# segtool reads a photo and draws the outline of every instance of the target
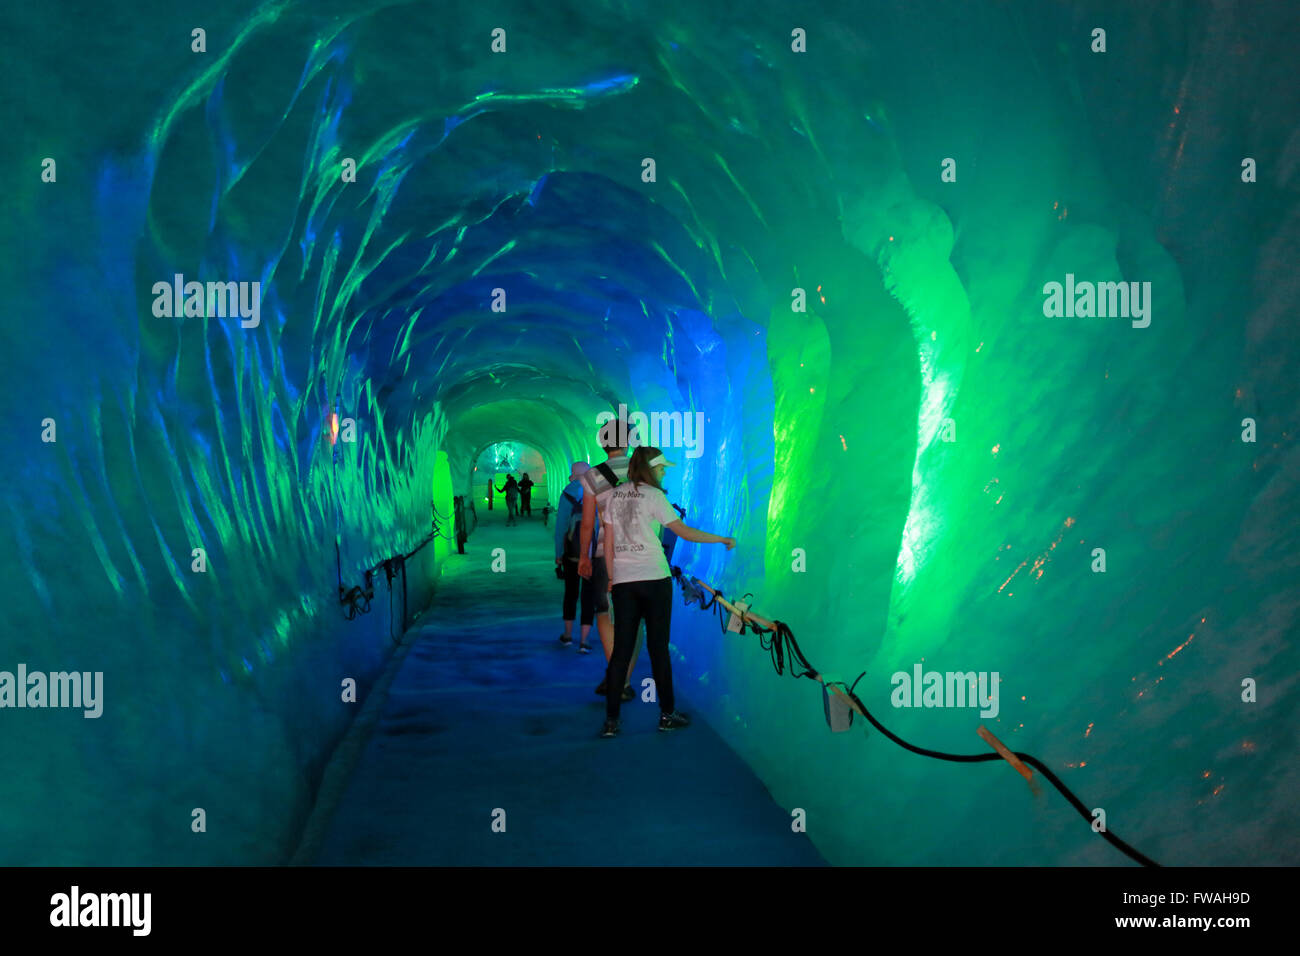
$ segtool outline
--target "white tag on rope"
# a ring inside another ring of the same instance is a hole
[[[743,624],[742,613],[748,609],[749,605],[743,601],[731,602],[736,610],[731,613],[727,626],[727,631],[734,633],[741,633]]]

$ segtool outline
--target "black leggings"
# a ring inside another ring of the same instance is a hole
[[[642,619],[646,622],[646,642],[659,704],[663,713],[673,712],[675,703],[672,682],[671,661],[668,649],[673,591],[671,576],[662,579],[615,584],[611,592],[614,617],[614,647],[606,674],[606,701],[607,719],[618,720],[623,688]]]
[[[592,580],[579,577],[576,562],[564,558],[563,565],[565,589],[563,603],[563,621],[573,621],[578,605],[580,592],[582,611],[581,624],[588,627],[593,623],[595,611],[595,603],[592,591]]]

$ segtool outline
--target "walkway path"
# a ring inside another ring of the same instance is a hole
[[[336,754],[297,861],[331,865],[825,865],[805,835],[791,833],[789,814],[774,803],[761,782],[696,714],[692,727],[671,733],[657,733],[658,705],[637,700],[623,705],[623,735],[613,740],[598,739],[605,704],[593,693],[606,664],[593,628],[593,653],[583,656],[559,644],[562,585],[554,578],[551,533],[537,515],[507,529],[503,513],[480,511],[481,522],[464,556],[452,555],[441,574],[435,604],[407,634],[385,696],[381,682],[352,734]],[[491,572],[491,551],[506,548],[507,572]],[[649,661],[643,649],[632,683],[649,674]],[[505,833],[492,832],[495,809],[505,810]],[[678,708],[691,713],[691,701],[679,696]]]

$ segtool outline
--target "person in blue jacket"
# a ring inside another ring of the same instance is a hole
[[[565,583],[563,606],[564,633],[558,638],[563,645],[572,645],[572,634],[575,616],[581,594],[581,626],[578,653],[590,653],[588,637],[595,613],[595,604],[592,580],[579,577],[578,570],[580,527],[583,512],[581,500],[583,492],[580,478],[590,467],[586,462],[574,462],[571,469],[570,482],[561,494],[557,508],[557,522],[555,530],[555,555],[557,574]]]

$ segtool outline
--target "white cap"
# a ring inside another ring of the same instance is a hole
[[[676,466],[677,463],[667,460],[662,454],[658,455],[648,463],[650,467],[661,465],[672,466]]]

